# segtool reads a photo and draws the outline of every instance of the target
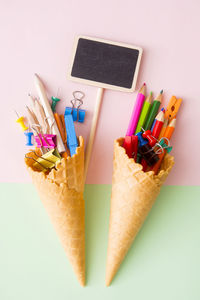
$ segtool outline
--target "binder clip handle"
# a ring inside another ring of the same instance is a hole
[[[82,99],[86,96],[85,95],[82,91],[75,91],[71,94],[73,94],[74,99],[81,101],[83,103]]]
[[[72,114],[73,120],[73,121],[77,121],[81,123],[85,122],[84,121],[85,115],[85,110],[80,109],[83,103],[83,100],[82,100],[85,96],[85,94],[83,92],[79,91],[75,91],[72,93],[74,98],[71,100],[72,108],[68,108],[68,112]]]

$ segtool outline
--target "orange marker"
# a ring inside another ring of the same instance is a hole
[[[170,140],[175,129],[176,122],[176,118],[174,118],[169,124],[165,131],[164,136],[166,139]],[[159,156],[159,161],[153,166],[151,170],[155,172],[156,175],[158,171],[165,154],[166,154],[166,149],[164,149],[164,150]]]

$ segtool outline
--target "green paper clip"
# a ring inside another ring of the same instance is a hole
[[[172,146],[169,146],[165,143],[164,138],[162,138],[159,143],[162,148],[163,148],[168,152],[166,153],[170,153],[172,149]]]

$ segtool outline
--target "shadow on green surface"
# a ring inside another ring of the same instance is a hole
[[[93,267],[98,259],[105,268],[107,245],[109,217],[110,198],[111,186],[105,184],[103,190],[101,185],[86,185],[84,195],[86,206],[86,213],[85,217],[86,221],[86,281],[88,285],[93,282],[92,281],[93,276],[101,276],[99,277],[106,276],[102,272],[95,274],[95,270]],[[104,246],[102,250],[102,245]],[[103,234],[106,232],[106,235]],[[104,283],[104,277],[103,280]]]

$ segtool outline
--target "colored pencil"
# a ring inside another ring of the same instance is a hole
[[[165,119],[164,118],[164,112],[162,111],[160,111],[157,115],[155,119],[156,120],[155,123],[152,133],[153,137],[156,137],[154,138],[158,139],[160,133]]]
[[[161,90],[161,91],[157,98],[153,101],[152,106],[147,119],[144,126],[145,131],[148,130],[150,130],[154,120],[158,112],[161,102],[162,98],[163,90]]]
[[[168,125],[168,119],[165,119],[160,133],[159,136],[158,140],[159,138],[159,140],[163,137],[165,132]]]
[[[131,118],[129,124],[126,134],[126,136],[130,136],[134,134],[137,126],[138,121],[142,108],[145,98],[145,92],[146,84],[144,83],[140,90],[139,90],[133,110]]]
[[[149,95],[146,99],[142,108],[142,109],[138,123],[135,133],[135,134],[141,131],[148,117],[148,115],[150,111],[151,107],[152,97],[153,95],[151,91]]]
[[[169,124],[166,129],[165,134],[164,132],[164,137],[169,140],[170,140],[175,129],[176,121],[175,117]],[[159,161],[150,169],[156,173],[154,174],[157,174],[163,159],[167,151],[166,150],[165,148],[164,150],[159,156]]]
[[[170,140],[175,129],[176,123],[176,118],[174,118],[174,120],[173,118],[167,127],[165,133],[164,132],[164,137]]]
[[[152,125],[151,130],[152,132],[154,127],[154,126],[156,122],[156,118],[155,118]],[[165,110],[164,107],[160,110],[163,111],[165,114]]]

